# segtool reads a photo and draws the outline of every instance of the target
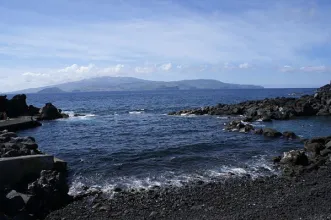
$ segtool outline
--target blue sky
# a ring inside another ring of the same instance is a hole
[[[11,91],[26,88],[36,87],[100,76],[129,76],[153,80],[173,80],[207,78],[225,82],[255,84],[271,87],[316,87],[328,83],[331,78],[331,27],[328,23],[331,19],[331,2],[327,0],[249,0],[212,0],[208,1],[196,0],[53,0],[33,0],[26,1],[18,0],[1,0],[0,6],[0,91]]]

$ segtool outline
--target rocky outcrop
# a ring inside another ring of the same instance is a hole
[[[293,150],[284,153],[280,160],[274,160],[282,169],[285,176],[295,176],[305,172],[316,170],[325,165],[331,162],[331,136],[326,137],[321,137],[313,138],[309,140],[305,141],[303,150]]]
[[[6,96],[0,96],[0,120],[5,120],[8,118],[16,118],[24,116],[34,116],[38,118],[40,120],[52,120],[61,118],[65,118],[69,117],[68,115],[61,113],[61,110],[57,109],[54,105],[50,103],[46,103],[44,107],[42,108],[41,109],[32,105],[27,106],[26,100],[27,98],[25,94],[20,94],[22,95],[15,95],[12,99],[8,100]]]
[[[63,166],[64,162],[58,161],[57,167],[54,165],[53,170],[42,170],[39,176],[37,171],[36,176],[32,176],[28,178],[23,178],[19,183],[11,184],[5,184],[6,186],[0,187],[0,220],[1,219],[1,214],[8,217],[10,219],[44,219],[48,213],[62,207],[70,202],[71,198],[68,194],[68,186],[66,176],[66,166]],[[0,133],[0,157],[13,157],[37,154],[41,154],[33,137],[18,137],[15,133],[5,131]]]
[[[256,120],[268,121],[275,120],[287,120],[294,117],[305,116],[327,116],[331,115],[331,85],[322,86],[315,95],[306,95],[299,98],[291,98],[279,97],[272,99],[268,99],[242,102],[237,104],[219,104],[215,106],[204,107],[202,108],[169,113],[169,115],[185,115],[189,114],[200,115],[244,115],[253,121]]]
[[[38,146],[34,138],[30,137],[17,137],[16,133],[6,131],[2,131],[1,133],[0,131],[0,158],[15,157],[19,156],[34,155],[40,154],[42,153],[38,150]]]
[[[8,117],[13,118],[17,117],[22,116],[28,115],[28,107],[26,103],[26,95],[22,94],[23,95],[16,95],[11,99],[7,101],[6,110]]]
[[[247,133],[251,133],[259,135],[263,135],[266,137],[277,138],[282,137],[288,139],[293,139],[297,138],[297,136],[294,132],[288,131],[282,133],[274,129],[270,128],[256,128],[252,125],[247,122],[238,120],[234,120],[225,125],[225,126],[224,130],[234,132]]]
[[[70,117],[67,115],[60,112],[62,111],[58,109],[51,103],[46,103],[46,105],[42,108],[40,110],[40,116],[37,118],[40,120],[52,120],[61,118],[65,118]]]

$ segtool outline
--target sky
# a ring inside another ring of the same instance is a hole
[[[50,85],[89,78],[104,76],[128,76],[151,80],[214,79],[229,83],[252,84],[278,88],[287,87],[318,87],[327,83],[331,80],[331,17],[331,1],[325,0],[202,0],[28,0],[0,0],[0,92],[5,92]]]

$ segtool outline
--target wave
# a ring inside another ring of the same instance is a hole
[[[62,112],[69,115],[69,119],[73,120],[78,119],[83,119],[81,120],[87,119],[98,116],[96,114],[88,113],[76,113],[73,111],[64,111]]]
[[[185,173],[177,174],[173,172],[166,172],[158,176],[151,176],[143,177],[129,176],[117,177],[109,179],[105,179],[99,176],[97,177],[86,178],[78,175],[72,182],[69,192],[70,195],[77,195],[91,191],[97,190],[107,194],[113,195],[116,188],[120,188],[126,190],[146,190],[158,187],[181,187],[191,183],[196,183],[199,181],[206,183],[210,182],[223,181],[229,178],[238,177],[246,177],[254,179],[263,176],[278,175],[278,170],[276,170],[264,156],[254,157],[254,161],[250,161],[239,167],[233,166],[222,166],[218,168],[202,171],[198,171],[194,173]]]
[[[140,114],[144,113],[144,111],[130,111],[129,114]]]

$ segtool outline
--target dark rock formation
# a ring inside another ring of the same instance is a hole
[[[285,138],[290,139],[296,139],[297,137],[297,136],[294,132],[288,131],[284,131],[286,132],[283,132],[282,136]]]
[[[7,96],[0,96],[0,112],[5,112],[6,111],[7,101],[8,103]]]
[[[40,177],[35,181],[29,184],[28,188],[28,192],[35,196],[38,201],[42,201],[42,203],[40,204],[38,212],[47,213],[52,210],[60,208],[67,204],[71,198],[68,194],[69,189],[67,184],[66,175],[65,173],[61,173],[56,171],[47,171],[45,170],[41,172]]]
[[[20,183],[9,185],[7,184],[6,188],[0,188],[0,220],[4,216],[9,216],[9,219],[44,219],[48,213],[62,207],[70,202],[71,198],[68,194],[69,189],[67,183],[66,163],[57,159],[57,163],[52,170],[45,170],[41,171],[40,175],[32,176],[27,178],[23,178]],[[6,157],[21,156],[35,154],[41,154],[33,137],[18,137],[15,133],[4,131],[0,133],[0,157]],[[2,217],[1,214],[5,214]]]
[[[52,120],[61,118],[65,118],[69,116],[60,112],[62,111],[58,109],[51,103],[46,103],[46,105],[42,108],[40,110],[40,116],[37,118],[40,120]]]
[[[211,106],[202,108],[169,113],[169,115],[196,114],[194,115],[244,115],[253,121],[256,120],[268,121],[275,120],[287,120],[294,117],[305,116],[326,116],[331,115],[331,91],[330,89],[331,85],[322,86],[315,95],[306,95],[299,98],[291,98],[279,97],[272,99],[267,98],[263,100],[247,101],[236,104],[219,104],[215,106]]]
[[[22,95],[15,95],[12,99],[8,100],[6,96],[0,96],[0,120],[5,120],[8,118],[6,117],[12,118],[16,118],[24,116],[35,116],[40,120],[52,120],[61,118],[65,118],[69,117],[68,115],[64,114],[61,113],[61,110],[57,109],[55,106],[50,103],[48,103],[41,109],[32,105],[27,106],[26,99],[27,98],[25,94],[20,94]]]
[[[275,138],[282,137],[288,139],[293,139],[297,138],[296,134],[294,132],[288,131],[282,133],[274,129],[270,128],[257,128],[257,129],[252,125],[247,122],[238,120],[234,120],[225,125],[225,126],[224,130],[228,131],[244,133],[253,133],[259,135],[263,135],[267,137],[271,137]]]
[[[0,133],[0,158],[23,156],[30,155],[35,155],[40,154],[42,153],[38,150],[38,146],[36,143],[34,138],[30,137],[17,137],[16,133],[4,131]]]
[[[309,140],[304,143],[304,150],[294,150],[287,152],[285,152],[281,159],[279,164],[283,171],[286,176],[296,176],[304,172],[308,172],[319,169],[322,166],[326,165],[327,163],[331,163],[330,159],[331,153],[331,136],[327,137],[321,137],[313,138]],[[274,162],[278,162],[275,159]]]
[[[12,99],[7,101],[6,112],[8,116],[8,117],[13,118],[26,115],[28,114],[28,107],[26,103],[26,95],[22,94],[23,95],[15,95]]]
[[[278,131],[274,129],[268,128],[264,128],[263,131],[263,135],[269,137],[281,137],[282,135],[283,134]]]

